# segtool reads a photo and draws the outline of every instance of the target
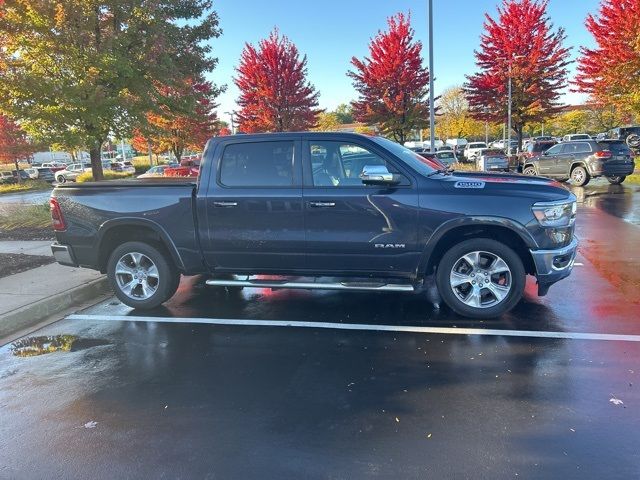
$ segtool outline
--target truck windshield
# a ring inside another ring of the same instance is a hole
[[[392,153],[411,168],[421,174],[428,175],[437,171],[438,170],[425,163],[423,158],[418,154],[411,150],[397,143],[382,137],[371,137],[372,140],[384,148]]]

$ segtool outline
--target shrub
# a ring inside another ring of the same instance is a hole
[[[7,193],[14,193],[26,191],[37,190],[43,190],[50,189],[51,185],[45,181],[39,180],[25,180],[20,183],[10,184],[4,184],[0,185],[0,194]]]
[[[123,172],[116,172],[108,170],[103,171],[104,180],[110,180],[123,179],[131,177],[131,174]],[[94,181],[93,179],[92,172],[88,171],[81,174],[76,178],[76,182],[81,183]]]

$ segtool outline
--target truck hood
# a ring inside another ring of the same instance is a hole
[[[450,175],[440,177],[443,188],[447,190],[474,195],[493,195],[527,197],[537,201],[551,201],[568,199],[572,194],[564,185],[556,181],[544,178],[527,176],[519,174],[475,172],[454,172]]]

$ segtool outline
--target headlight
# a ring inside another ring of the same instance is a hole
[[[552,202],[540,202],[533,205],[532,210],[534,215],[542,227],[566,227],[571,225],[575,222],[576,206],[576,200],[569,200],[568,201]]]

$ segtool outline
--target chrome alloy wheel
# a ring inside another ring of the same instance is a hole
[[[450,286],[456,296],[466,305],[476,308],[489,308],[501,303],[510,293],[512,286],[512,275],[507,263],[501,258],[493,253],[482,251],[475,251],[466,254],[458,259],[454,264],[450,274]]]
[[[159,275],[157,267],[150,258],[143,254],[136,252],[131,252],[122,256],[118,261],[115,268],[115,277],[118,288],[126,295],[131,298],[137,300],[145,300],[154,295],[158,288],[159,282]]]

